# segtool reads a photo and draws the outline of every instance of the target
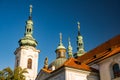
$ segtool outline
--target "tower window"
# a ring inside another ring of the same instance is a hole
[[[29,29],[27,29],[27,32],[29,32]]]
[[[31,32],[31,29],[29,28],[28,27],[27,32]]]
[[[120,69],[118,64],[114,64],[113,67],[113,72],[114,78],[120,77]]]
[[[27,67],[28,69],[32,69],[32,59],[29,58],[28,60]]]
[[[19,65],[19,57],[16,57],[16,67],[20,66]]]
[[[19,65],[19,60],[17,58],[16,63],[16,67],[20,66]]]
[[[29,31],[31,32],[31,28]]]
[[[83,43],[79,43],[79,46],[83,45],[81,44]]]

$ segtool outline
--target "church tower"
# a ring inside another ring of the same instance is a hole
[[[74,54],[74,57],[78,57],[84,54],[85,53],[84,48],[84,44],[82,35],[80,33],[80,22],[76,23],[78,24],[78,30],[77,43],[77,53]]]
[[[48,68],[52,70],[58,69],[62,64],[63,66],[63,63],[67,60],[66,55],[66,49],[62,42],[62,33],[60,33],[60,41],[56,50],[55,49],[56,55],[56,59],[50,64]]]
[[[19,40],[19,47],[16,49],[15,54],[14,52],[16,58],[15,59],[15,67],[19,66],[23,68],[27,68],[28,73],[25,74],[26,78],[26,80],[35,80],[35,79],[37,75],[38,63],[38,59],[39,53],[40,51],[36,49],[37,43],[37,42],[33,37],[33,28],[32,13],[32,5],[30,5],[30,14],[28,20],[26,21],[25,30],[24,37]]]

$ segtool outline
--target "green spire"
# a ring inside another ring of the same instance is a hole
[[[32,15],[32,5],[30,5],[30,12],[29,10],[30,13],[29,18],[26,22],[26,29],[25,36],[31,36],[32,37],[33,30],[33,26]]]
[[[70,38],[68,38],[68,58],[69,58],[73,57],[72,50],[71,41],[70,43]]]
[[[78,30],[77,43],[77,53],[73,56],[77,57],[80,56],[84,54],[84,45],[83,38],[80,33],[80,22],[76,23],[78,24]]]
[[[33,27],[32,14],[32,5],[30,5],[30,13],[29,18],[26,22],[25,31],[24,37],[23,38],[19,40],[19,45],[22,46],[27,46],[25,45],[30,46],[36,47],[37,45],[37,41],[33,38],[32,33],[33,35]]]

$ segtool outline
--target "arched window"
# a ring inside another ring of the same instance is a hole
[[[118,65],[117,63],[113,65],[113,72],[114,78],[120,77],[120,72],[119,63]]]
[[[16,63],[16,67],[20,66],[19,65],[19,60],[17,58]]]
[[[29,32],[29,29],[27,29],[27,32]]]
[[[28,69],[32,69],[32,59],[29,58],[28,60],[27,67]]]
[[[19,57],[16,57],[16,67],[20,66],[19,65]]]
[[[31,32],[31,29],[29,29],[29,32]]]

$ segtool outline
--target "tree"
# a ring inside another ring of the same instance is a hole
[[[4,74],[3,71],[0,71],[0,80],[5,80]]]
[[[23,74],[27,73],[27,69],[26,68],[22,69],[21,67],[17,67],[13,70],[9,67],[6,68],[1,71],[0,72],[0,80],[25,80],[25,75]]]
[[[22,69],[21,67],[16,67],[14,70],[14,74],[13,79],[18,80],[25,80],[25,78],[24,74],[27,73],[28,73],[26,68]]]

